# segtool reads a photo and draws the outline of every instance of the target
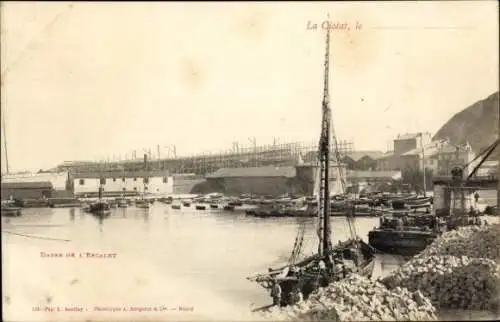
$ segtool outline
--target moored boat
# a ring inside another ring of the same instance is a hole
[[[161,197],[163,198],[159,198],[158,201],[163,203],[166,204],[172,204],[173,200],[173,198],[171,197]]]
[[[148,200],[144,199],[139,199],[135,201],[135,204],[136,208],[149,209],[151,204]]]
[[[412,256],[422,251],[435,240],[438,235],[432,231],[426,231],[415,228],[409,228],[401,230],[386,230],[377,228],[369,232],[369,244],[380,252],[390,254],[408,256]]]
[[[14,217],[21,216],[22,214],[21,207],[14,206],[12,203],[6,202],[2,202],[0,211],[2,216],[9,217]]]
[[[19,199],[21,200],[16,200],[14,201],[14,205],[19,207],[26,208],[42,208],[50,206],[47,199]]]
[[[80,207],[80,202],[78,199],[74,198],[50,198],[49,197],[48,202],[49,207],[54,208],[77,207]]]
[[[118,208],[126,208],[128,207],[128,203],[126,199],[121,198],[117,200],[116,199],[116,204]]]
[[[293,305],[302,299],[307,300],[308,296],[318,288],[328,286],[331,282],[339,280],[347,276],[350,271],[367,276],[371,275],[375,253],[371,247],[356,236],[354,224],[347,215],[351,238],[334,246],[332,244],[332,229],[330,221],[330,190],[329,186],[330,156],[330,145],[335,142],[330,142],[331,114],[328,90],[329,52],[330,29],[327,27],[327,35],[325,61],[324,93],[323,97],[321,131],[318,158],[320,159],[315,189],[319,192],[314,194],[318,197],[316,209],[319,227],[318,232],[318,248],[315,254],[299,261],[299,257],[303,252],[304,236],[307,228],[305,221],[301,221],[288,264],[278,269],[270,269],[266,273],[247,278],[258,283],[263,287],[270,291],[274,305],[280,306]],[[344,191],[343,173],[338,169],[337,182]],[[335,157],[337,164],[340,162],[337,144],[333,144],[335,148]],[[332,140],[336,140],[334,135]],[[280,213],[281,209],[276,211]]]
[[[201,204],[199,204],[195,206],[195,209],[198,210],[206,210],[206,206]]]
[[[102,217],[105,216],[109,216],[111,213],[110,205],[108,202],[104,201],[97,201],[97,202],[90,204],[88,209],[87,211],[96,216]]]

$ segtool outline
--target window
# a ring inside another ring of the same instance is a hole
[[[168,183],[168,178],[167,177],[163,177],[163,183]]]
[[[145,177],[144,179],[143,177],[143,183],[149,183],[149,178]]]
[[[137,181],[137,178],[133,178],[133,181]]]
[[[104,185],[106,183],[106,179],[104,178],[100,178],[100,184]]]
[[[114,181],[112,182],[116,182],[116,178],[111,179]]]
[[[147,191],[148,189],[148,187],[144,187],[144,190]]]
[[[85,184],[85,180],[84,179],[80,179],[79,181],[79,185],[84,185]]]
[[[125,178],[122,178],[122,182],[125,182]]]
[[[126,190],[125,186],[124,188],[122,188],[123,191],[127,191]]]
[[[137,191],[137,187],[134,187],[134,191]]]

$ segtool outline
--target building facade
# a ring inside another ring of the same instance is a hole
[[[73,175],[73,179],[74,193],[76,197],[89,197],[97,195],[101,182],[103,187],[103,193],[105,196],[138,195],[144,193],[154,195],[173,194],[174,179],[165,172],[159,171],[138,171],[136,172],[108,173],[79,173]]]
[[[11,197],[22,199],[38,199],[43,197],[47,198],[66,197],[73,197],[73,190],[71,176],[69,172],[65,171],[63,172],[56,172],[28,173],[4,175],[2,178],[2,199]]]
[[[382,157],[384,153],[380,151],[357,151],[353,152],[347,152],[342,159],[342,161],[346,166],[348,170],[358,170],[371,171],[376,170],[377,166],[377,160]]]
[[[48,181],[36,182],[13,182],[1,183],[1,200],[14,199],[18,199],[22,200],[27,199],[38,199],[51,198],[53,193],[53,188],[52,184]]]
[[[393,141],[393,150],[377,157],[375,163],[376,170],[381,171],[393,171],[402,170],[411,165],[412,166],[417,162],[414,157],[407,156],[408,152],[420,149],[431,142],[431,134],[427,132],[421,133],[408,133],[397,136]]]
[[[411,150],[427,145],[431,140],[431,135],[428,131],[424,133],[409,133],[400,135],[393,141],[394,145],[393,146],[393,150],[395,155],[401,155]]]
[[[449,176],[452,168],[457,166],[464,167],[464,175],[468,175],[477,164],[479,160],[473,161],[476,156],[469,145],[459,146],[455,146],[444,140],[431,142],[422,148],[417,148],[409,151],[401,155],[401,165],[402,169],[406,169],[422,171],[424,168],[431,171],[434,175],[441,176]]]

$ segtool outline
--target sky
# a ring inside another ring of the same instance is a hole
[[[3,2],[1,31],[2,115],[6,123],[9,171],[49,168],[68,160],[94,160],[130,156],[133,150],[161,147],[163,154],[166,146],[175,145],[178,155],[229,150],[236,141],[243,145],[251,145],[249,138],[255,138],[257,145],[290,141],[317,142],[320,132],[325,36],[320,24],[325,20],[348,25],[349,29],[334,29],[331,33],[330,101],[335,129],[339,140],[352,140],[356,149],[386,151],[390,140],[400,133],[423,131],[435,132],[455,113],[498,90],[498,6],[496,1],[393,2],[278,3],[201,3]],[[4,139],[2,135],[2,171],[5,167]]]

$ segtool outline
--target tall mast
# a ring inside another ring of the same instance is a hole
[[[4,140],[4,146],[6,170],[6,174],[9,174],[8,154],[7,147],[7,143],[6,126],[5,115],[5,111],[4,111],[2,119],[2,125]]]
[[[319,247],[318,251],[320,256],[325,256],[331,248],[330,212],[329,181],[330,123],[329,89],[328,83],[329,81],[329,63],[330,31],[327,27],[326,38],[326,47],[324,61],[324,89],[322,105],[322,122],[319,146],[320,185],[318,205],[318,215],[320,223],[319,236]]]

